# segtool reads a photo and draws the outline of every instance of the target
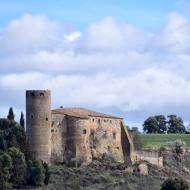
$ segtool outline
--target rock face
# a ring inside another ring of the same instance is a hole
[[[27,115],[26,113],[27,121],[27,133],[32,152],[37,158],[46,161],[50,160],[52,163],[57,162],[64,162],[68,164],[87,165],[91,162],[93,158],[99,158],[105,154],[117,161],[123,162],[131,157],[133,152],[133,143],[122,118],[105,114],[82,108],[61,108],[50,111],[50,91],[27,91],[26,95]],[[43,92],[44,96],[40,96]],[[35,97],[32,96],[33,93]]]

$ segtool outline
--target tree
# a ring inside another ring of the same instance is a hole
[[[8,189],[8,188],[10,184],[9,185],[10,174],[10,170],[12,167],[12,162],[11,158],[7,153],[1,152],[0,153],[0,188],[1,190],[5,190]]]
[[[152,116],[153,117],[150,117],[144,121],[143,127],[143,131],[147,133],[157,133],[158,131],[158,127],[156,118]]]
[[[165,133],[167,130],[167,125],[166,127],[167,122],[165,116],[163,115],[159,115],[155,116],[157,122],[158,128],[158,133]]]
[[[176,178],[172,179],[170,178],[165,181],[164,182],[161,187],[161,190],[187,190],[189,189],[189,185],[188,184],[184,179],[180,178]]]
[[[7,144],[5,140],[2,132],[0,130],[0,150],[5,151],[7,150]]]
[[[149,133],[164,133],[168,130],[167,129],[166,123],[167,125],[166,119],[164,115],[155,115],[157,116],[152,116],[145,120],[144,125],[143,123],[143,128],[144,132]]]
[[[169,118],[168,123],[168,133],[184,133],[186,132],[185,127],[183,121],[181,117],[177,117],[176,115],[169,115],[168,118]]]
[[[14,121],[15,115],[14,114],[12,106],[9,110],[9,112],[7,118],[8,119],[11,121]]]
[[[29,160],[28,162],[27,177],[27,182],[28,184],[37,186],[39,185],[43,185],[45,180],[45,171],[42,161],[36,161],[38,160],[33,161]]]
[[[24,128],[25,127],[25,123],[24,116],[23,112],[21,112],[20,123],[20,125]]]
[[[13,148],[9,148],[8,152],[12,159],[12,163],[11,178],[11,182],[14,184],[20,185],[24,183],[26,178],[26,174],[27,168],[25,157],[24,155],[19,149],[12,147]]]
[[[47,185],[49,184],[50,175],[49,168],[48,164],[45,162],[43,162],[43,166],[45,170],[45,175],[44,184]]]

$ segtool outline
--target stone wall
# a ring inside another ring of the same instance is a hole
[[[51,136],[51,161],[54,162],[63,162],[63,157],[65,150],[66,145],[66,141],[67,135],[66,137],[67,131],[66,116],[61,114],[52,114],[52,119]]]
[[[30,156],[35,158],[38,159],[48,162],[50,161],[51,151],[51,120],[51,96],[50,91],[42,91],[39,90],[35,91],[27,91],[26,94],[26,130],[27,138],[29,145]]]
[[[120,125],[121,119],[106,118],[98,117],[90,117],[89,121],[91,133],[90,131],[90,146],[94,157],[97,157],[103,154],[106,154],[112,157],[116,160],[122,162],[123,162],[123,154],[121,142],[121,129]]]
[[[90,148],[89,138],[90,134],[89,120],[85,118],[79,118],[71,116],[66,116],[67,120],[66,122],[67,124],[67,130],[66,137],[67,135],[66,143],[65,158],[67,161],[76,163],[82,165],[90,163],[92,160],[92,156]]]
[[[152,151],[148,150],[150,151],[138,151],[134,152],[132,158],[133,162],[147,161],[148,162],[154,165],[156,165],[160,167],[163,167],[163,157],[162,157],[158,154],[160,153],[156,151]]]

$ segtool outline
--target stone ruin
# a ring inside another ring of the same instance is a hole
[[[31,157],[42,160],[50,164],[53,163],[65,162],[66,164],[87,165],[92,162],[93,159],[100,158],[103,154],[113,158],[116,162],[123,162],[133,158],[134,146],[127,128],[124,123],[123,118],[118,117],[97,112],[83,108],[66,108],[60,107],[60,108],[51,110],[51,92],[48,90],[30,90],[26,92],[26,131],[29,147]]]

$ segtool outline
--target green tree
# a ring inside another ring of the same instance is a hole
[[[4,151],[7,150],[7,144],[4,138],[3,133],[4,132],[0,131],[0,150]]]
[[[176,115],[169,115],[168,118],[169,119],[168,122],[168,131],[166,132],[171,133],[185,133],[186,131],[183,121],[181,117],[177,117]]]
[[[158,127],[156,118],[152,116],[153,117],[150,117],[144,121],[143,127],[143,131],[147,133],[157,133],[158,131]]]
[[[45,175],[44,184],[47,185],[49,184],[50,175],[49,168],[48,164],[45,162],[43,162],[43,166],[45,170]]]
[[[166,119],[164,115],[159,115],[155,116],[157,123],[158,127],[158,131],[156,132],[161,133],[166,133],[167,129],[167,124],[166,126],[167,122]]]
[[[12,164],[11,177],[11,181],[14,185],[15,184],[19,185],[24,183],[26,178],[26,174],[27,168],[25,157],[24,155],[19,149],[12,147],[13,148],[9,148],[8,152],[12,159]]]
[[[14,114],[12,106],[9,110],[9,112],[7,118],[8,119],[11,121],[14,121],[15,115]]]
[[[38,160],[33,161],[29,160],[28,162],[27,177],[27,182],[28,184],[37,186],[39,185],[43,185],[45,180],[45,170],[42,162],[40,161],[36,161]]]
[[[0,153],[0,188],[1,190],[5,190],[9,188],[10,184],[9,185],[10,174],[10,170],[12,167],[12,162],[11,158],[7,153],[1,152]]]
[[[20,123],[20,125],[24,128],[25,127],[25,123],[24,116],[23,112],[21,112]]]
[[[189,189],[189,185],[188,184],[184,179],[180,178],[176,178],[172,179],[170,178],[165,181],[164,182],[161,187],[161,190],[187,190]]]

